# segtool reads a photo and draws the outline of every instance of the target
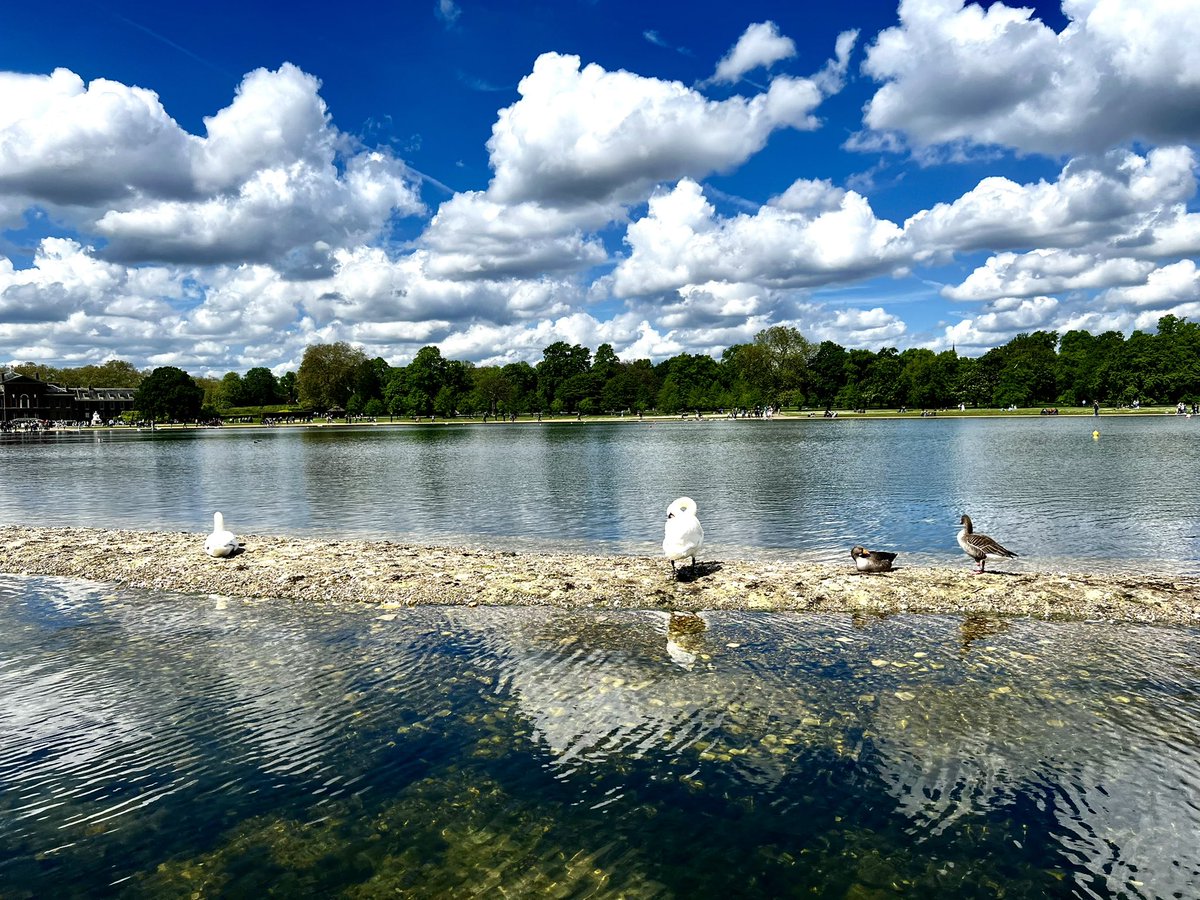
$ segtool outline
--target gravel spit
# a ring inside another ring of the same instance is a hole
[[[256,535],[243,536],[245,551],[226,559],[209,558],[202,550],[205,533],[195,533],[9,526],[7,560],[0,567],[15,574],[65,576],[142,588],[247,598],[280,598],[313,602],[363,603],[385,608],[421,605],[534,606],[679,610],[782,610],[869,614],[920,613],[1114,621],[1200,627],[1200,576],[1020,572],[1011,565],[977,576],[965,556],[962,567],[901,567],[882,575],[858,575],[848,554],[844,565],[798,564],[707,558],[675,582],[668,563],[661,558],[494,551],[448,546],[421,546],[388,541],[338,540]]]

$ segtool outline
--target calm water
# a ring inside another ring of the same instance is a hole
[[[373,609],[144,593],[57,579],[8,577],[0,585],[0,889],[5,900],[65,896],[225,897],[773,897],[882,898],[1200,897],[1200,632],[929,616],[880,619],[757,613],[708,615],[706,631],[669,641],[664,616],[650,612],[568,614],[536,609]]]
[[[877,421],[667,422],[618,424],[220,430],[146,433],[117,431],[34,437],[9,436],[0,441],[0,522],[206,531],[217,508],[237,532],[378,537],[656,553],[667,503],[683,494],[697,500],[711,556],[780,555],[843,561],[854,542],[904,552],[903,563],[954,562],[969,565],[954,543],[954,526],[962,512],[1019,554],[1023,570],[1076,566],[1193,571],[1200,554],[1200,509],[1195,486],[1200,463],[1200,420],[1167,417],[1133,418],[942,419]]]

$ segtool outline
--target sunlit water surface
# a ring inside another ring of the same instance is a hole
[[[883,619],[764,613],[707,613],[705,631],[676,635],[655,612],[440,608],[390,610],[137,592],[70,580],[7,577],[0,590],[0,896],[259,897],[914,897],[1200,897],[1200,633],[1141,627],[906,616]]]
[[[986,419],[627,422],[614,424],[464,425],[138,432],[118,430],[0,438],[0,522],[201,531],[218,508],[237,532],[454,541],[537,549],[575,549],[655,554],[667,505],[679,495],[697,500],[710,555],[845,561],[853,543],[902,552],[904,564],[965,562],[954,542],[954,526],[965,511],[984,530],[1021,555],[1022,570],[1078,568],[1193,571],[1200,554],[1200,507],[1195,498],[1195,473],[1200,470],[1200,419],[1167,417]]]

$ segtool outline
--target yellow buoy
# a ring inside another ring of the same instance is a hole
[[[1092,436],[1094,440],[1098,440],[1100,436],[1100,432],[1099,430],[1095,430],[1092,432]]]

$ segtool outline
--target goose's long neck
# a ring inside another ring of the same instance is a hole
[[[214,531],[224,531],[223,515],[219,511],[214,514]]]

